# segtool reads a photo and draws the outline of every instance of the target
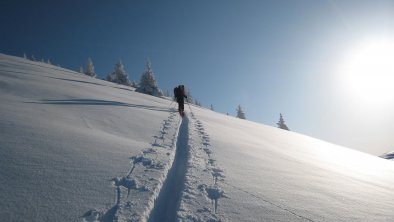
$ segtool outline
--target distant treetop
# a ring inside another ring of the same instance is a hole
[[[246,117],[244,111],[243,111],[241,106],[239,104],[236,111],[237,111],[237,116],[235,117],[242,119],[246,119]]]
[[[285,123],[285,122],[281,113],[280,114],[280,118],[278,123],[277,124],[278,128],[290,131],[290,130]]]

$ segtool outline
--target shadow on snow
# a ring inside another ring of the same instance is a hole
[[[127,103],[122,102],[105,100],[85,99],[65,99],[63,100],[42,100],[39,102],[24,102],[27,103],[43,104],[64,105],[95,105],[102,106],[100,105],[109,106],[117,106],[128,107],[145,109],[157,111],[168,112],[174,111],[172,109],[168,108],[161,107],[155,106],[143,105]]]

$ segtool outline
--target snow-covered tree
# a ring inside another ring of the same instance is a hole
[[[32,61],[36,61],[36,59],[34,55],[31,55],[31,59]]]
[[[166,97],[170,97],[170,95],[169,90],[167,90],[163,92],[164,96]]]
[[[48,62],[46,63],[51,65],[51,62],[49,58],[47,61]]]
[[[27,59],[26,53],[23,53],[23,58],[26,59]]]
[[[236,111],[237,111],[237,116],[235,117],[242,119],[246,119],[244,111],[243,111],[241,106],[239,104]]]
[[[124,65],[123,65],[121,60],[120,59],[118,63],[116,63],[114,72],[113,72],[107,76],[107,81],[109,81],[124,85],[129,86],[131,86],[130,79],[129,81],[128,75],[124,69]]]
[[[194,104],[200,107],[201,107],[201,103],[196,99],[194,100]]]
[[[78,73],[83,74],[84,74],[84,71],[82,66],[80,66],[77,70]]]
[[[92,61],[90,57],[89,56],[87,63],[86,68],[84,72],[87,75],[92,77],[96,77],[96,74],[94,70],[94,66]]]
[[[213,105],[211,103],[210,108],[213,112],[214,110]]]
[[[280,112],[280,118],[278,124],[277,122],[278,128],[282,129],[290,131],[289,130],[289,129],[286,125],[282,115]]]
[[[154,76],[153,70],[152,70],[150,61],[148,60],[146,64],[146,69],[143,73],[141,77],[140,83],[136,91],[139,92],[155,96],[163,96],[163,94],[161,90],[159,88]]]

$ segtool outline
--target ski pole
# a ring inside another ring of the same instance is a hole
[[[187,98],[187,103],[189,107],[191,113],[193,113],[193,111],[192,110],[189,102]]]
[[[168,107],[170,108],[168,109],[175,111],[175,105],[174,107],[175,104],[173,100]]]
[[[174,102],[174,100],[172,100],[169,106],[170,108],[171,106]]]

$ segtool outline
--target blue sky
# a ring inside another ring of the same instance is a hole
[[[207,1],[78,1],[74,0],[64,1],[31,1],[7,0],[0,3],[0,23],[2,28],[0,52],[13,55],[32,54],[37,58],[50,58],[52,62],[74,70],[86,63],[87,57],[92,57],[98,76],[103,77],[112,71],[117,60],[121,58],[132,80],[138,81],[144,69],[146,59],[150,58],[159,85],[162,89],[171,91],[174,86],[181,83],[189,87],[194,95],[206,108],[212,103],[216,111],[233,115],[238,104],[244,108],[247,119],[274,126],[282,112],[289,129],[308,135],[377,155],[389,150],[394,150],[394,141],[391,137],[394,131],[393,105],[387,103],[363,113],[371,105],[367,103],[358,103],[357,107],[339,86],[340,77],[337,68],[348,51],[354,51],[355,44],[366,38],[385,35],[393,38],[394,24],[394,1],[335,1],[329,0],[249,1]]]

